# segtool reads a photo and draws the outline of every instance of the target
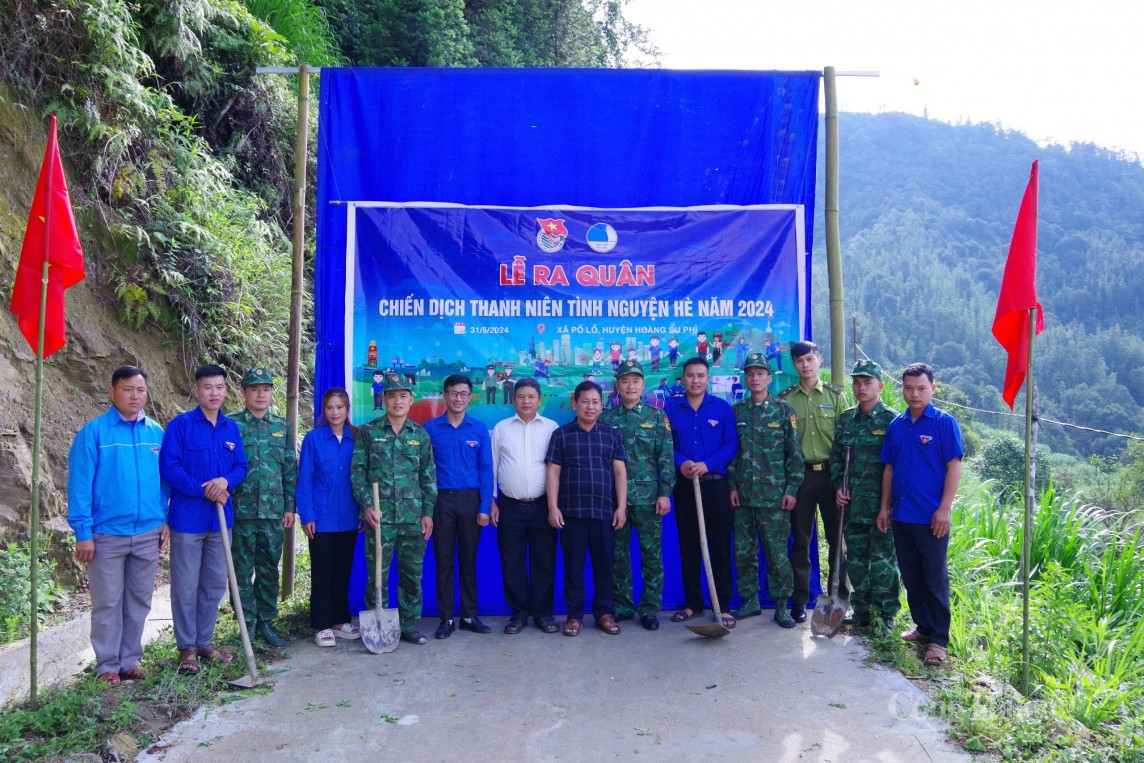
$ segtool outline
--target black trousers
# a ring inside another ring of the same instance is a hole
[[[732,551],[731,543],[733,522],[729,486],[725,478],[706,480],[701,480],[701,493],[709,551],[717,593],[722,611],[728,611],[733,590]],[[704,575],[693,482],[677,474],[677,481],[673,492],[680,552],[682,578],[686,608],[699,612],[705,608],[701,580]]]
[[[498,544],[501,558],[505,600],[511,611],[511,617],[525,623],[530,615],[537,624],[553,620],[557,531],[548,524],[547,501],[543,499],[526,505],[502,494],[497,498],[500,515],[497,530]]]
[[[794,585],[791,600],[793,605],[806,606],[809,601],[811,567],[810,552],[810,541],[817,523],[817,512],[821,512],[824,531],[829,548],[829,573],[832,579],[836,563],[839,523],[841,514],[835,502],[835,492],[830,483],[828,469],[815,470],[808,466],[805,471],[805,479],[796,496],[796,505],[791,514],[791,525],[794,542],[790,554],[790,560],[794,576]],[[851,589],[846,571],[845,549],[842,553],[842,564],[838,571],[840,577],[838,594],[841,599],[849,601]]]
[[[354,558],[357,530],[336,532],[316,532],[309,542],[311,570],[310,610],[311,614],[311,627],[317,630],[329,629],[334,625],[350,622],[351,616],[348,599],[349,584]]]
[[[906,588],[907,600],[911,616],[920,632],[928,638],[929,642],[944,647],[948,647],[951,614],[947,559],[949,535],[939,538],[934,537],[930,524],[905,523],[894,521],[892,527],[902,582]]]
[[[591,556],[593,587],[592,613],[597,622],[604,615],[613,613],[613,567],[615,543],[615,532],[609,520],[578,518],[565,516],[565,527],[559,532],[564,561],[564,595],[569,619],[583,620],[586,596],[584,580],[584,568],[587,555]]]
[[[477,616],[477,587],[476,568],[478,547],[482,528],[476,523],[480,505],[480,492],[478,488],[466,490],[440,490],[435,504],[433,532],[434,554],[436,570],[436,599],[440,619],[448,619],[454,616],[454,558],[458,562],[461,598],[461,616],[470,618]]]

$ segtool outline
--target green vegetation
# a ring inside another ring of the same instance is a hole
[[[0,553],[0,644],[28,637],[31,622],[29,607],[31,584],[29,573],[31,556],[28,544],[20,542],[11,544]],[[56,564],[47,554],[47,549],[38,548],[37,601],[40,625],[66,598],[66,591],[57,584],[52,577]]]
[[[246,675],[246,665],[238,648],[235,660],[226,665],[202,661],[199,676],[182,676],[177,673],[177,648],[169,628],[156,640],[146,646],[142,667],[149,673],[144,680],[112,689],[89,672],[70,685],[58,686],[40,694],[40,706],[34,709],[19,704],[0,708],[0,758],[7,763],[20,763],[67,757],[79,753],[103,754],[110,739],[124,733],[142,749],[175,723],[192,715],[198,708],[209,703],[226,704],[241,696],[269,691],[266,685],[236,692],[223,682]],[[308,626],[309,555],[301,548],[297,560],[297,583],[294,595],[281,604],[278,631],[288,639],[313,635]],[[240,644],[237,627],[231,609],[222,607],[216,632],[216,643]],[[268,675],[267,667],[282,656],[255,640],[254,645],[261,676]]]
[[[1144,434],[1144,342],[1137,328],[1144,314],[1144,213],[1144,164],[1090,145],[1039,146],[1024,136],[990,125],[951,125],[899,114],[840,114],[840,223],[847,313],[858,315],[859,345],[889,371],[919,359],[935,364],[938,383],[960,389],[970,406],[1006,411],[999,392],[1005,367],[1004,354],[990,334],[999,284],[1017,210],[1034,159],[1040,158],[1038,292],[1046,314],[1046,329],[1036,342],[1034,361],[1041,416],[1119,433]],[[1094,454],[1124,463],[1124,439],[1045,423],[1039,440],[1053,451],[1085,460]],[[820,341],[828,342],[823,250],[825,238],[820,228],[816,235],[815,323]],[[1024,420],[989,417],[988,426],[1022,437]]]

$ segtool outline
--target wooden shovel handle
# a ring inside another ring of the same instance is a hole
[[[378,522],[374,529],[375,551],[375,589],[376,599],[375,606],[384,608],[384,604],[381,600],[382,596],[382,538],[380,526],[381,521],[380,512],[379,487],[377,481],[372,484],[372,494],[374,507],[378,514]]]
[[[714,578],[707,537],[699,475],[692,477],[700,538],[701,551],[713,610],[717,622],[721,622],[722,615]]]

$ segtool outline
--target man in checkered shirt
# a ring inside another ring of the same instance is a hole
[[[591,553],[594,593],[592,609],[597,628],[612,636],[621,632],[613,612],[612,575],[616,530],[625,525],[627,483],[625,450],[619,431],[598,421],[603,408],[603,394],[599,384],[585,380],[574,389],[573,398],[577,418],[553,431],[545,459],[547,463],[546,488],[550,524],[561,532],[565,577],[565,601],[569,612],[564,631],[565,636],[579,635],[585,607],[584,568],[586,554]]]

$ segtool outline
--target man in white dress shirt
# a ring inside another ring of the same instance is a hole
[[[516,413],[495,425],[491,437],[495,477],[498,488],[489,516],[497,530],[506,602],[512,611],[504,632],[511,635],[521,633],[531,615],[536,626],[546,633],[555,633],[561,630],[553,615],[557,532],[548,522],[545,457],[550,438],[558,424],[538,414],[541,398],[539,383],[533,378],[522,378],[516,382],[513,403]]]

